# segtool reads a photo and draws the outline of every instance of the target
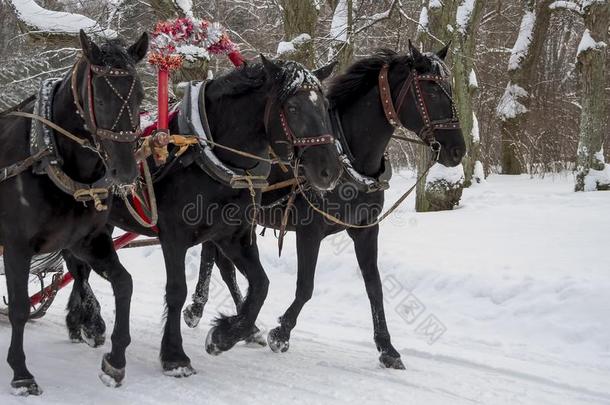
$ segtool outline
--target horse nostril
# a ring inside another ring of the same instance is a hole
[[[118,175],[118,170],[115,168],[111,168],[110,171],[110,177],[116,179]]]
[[[320,174],[322,178],[327,178],[331,177],[329,171],[325,168],[323,169],[322,170]]]
[[[460,162],[462,159],[464,154],[462,148],[456,147],[457,148],[453,148],[451,153],[452,155],[453,160],[456,162]]]

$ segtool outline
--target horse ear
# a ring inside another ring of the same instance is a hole
[[[260,54],[260,57],[265,71],[267,76],[267,79],[271,81],[275,80],[279,75],[281,71],[281,68],[279,67],[273,62],[269,60],[262,54]]]
[[[437,56],[442,60],[444,61],[446,58],[448,54],[450,47],[452,41],[449,41],[446,46],[437,52]]]
[[[101,64],[101,51],[99,47],[89,38],[83,29],[80,29],[79,33],[79,37],[82,50],[84,55],[91,63],[96,64]]]
[[[128,49],[128,54],[133,58],[136,63],[140,62],[145,56],[148,50],[149,41],[149,37],[147,33],[148,32],[144,32],[138,40],[132,45]]]
[[[422,59],[423,57],[422,53],[412,44],[411,40],[409,40],[408,43],[409,44],[409,48],[412,58],[417,61],[418,60]]]
[[[338,64],[338,61],[334,61],[329,64],[312,72],[317,79],[321,81],[323,81],[330,77],[334,70]]]

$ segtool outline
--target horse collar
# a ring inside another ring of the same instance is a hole
[[[338,111],[335,107],[330,112],[331,122],[333,126],[333,131],[336,135],[337,139],[335,143],[340,161],[344,168],[344,172],[350,182],[356,185],[358,189],[367,193],[387,190],[389,187],[389,181],[392,176],[392,167],[390,161],[384,153],[380,174],[376,177],[368,176],[357,171],[353,166],[354,157],[348,144]]]
[[[73,179],[60,168],[63,162],[58,150],[54,131],[45,125],[41,121],[32,119],[30,135],[30,150],[31,156],[44,155],[33,164],[33,173],[40,175],[47,175],[60,190],[74,197],[76,201],[82,202],[93,201],[97,210],[102,211],[107,208],[102,203],[108,196],[112,181],[107,172],[102,178],[91,184],[82,183]],[[33,113],[53,122],[53,113],[52,109],[54,96],[62,79],[45,79],[41,86],[35,103]],[[43,154],[44,150],[49,152]]]

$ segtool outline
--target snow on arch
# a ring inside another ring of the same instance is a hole
[[[82,28],[84,31],[109,38],[114,38],[118,35],[115,31],[101,27],[97,22],[85,16],[78,14],[49,10],[40,6],[33,0],[9,0],[16,13],[18,20],[25,24],[28,28],[41,33],[77,35]]]

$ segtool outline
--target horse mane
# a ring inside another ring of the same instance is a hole
[[[267,73],[262,63],[251,64],[247,63],[240,67],[231,71],[215,80],[222,96],[239,96],[247,92],[262,89],[265,85],[267,81]],[[300,88],[305,85],[310,85],[320,87],[322,86],[316,77],[300,63],[291,61],[278,60],[274,62],[280,69],[277,75],[273,78],[274,82],[273,91],[276,99],[279,103],[283,103],[286,99],[294,94]]]
[[[378,84],[378,76],[381,69],[385,64],[391,68],[396,65],[402,66],[409,70],[415,68],[420,74],[427,73],[432,73],[440,75],[444,77],[448,77],[450,71],[446,64],[435,54],[427,52],[423,54],[424,58],[416,63],[410,54],[399,54],[393,50],[385,49],[380,49],[370,56],[362,59],[352,64],[345,73],[339,75],[333,79],[329,88],[327,96],[332,105],[348,105],[364,95],[372,88]]]

